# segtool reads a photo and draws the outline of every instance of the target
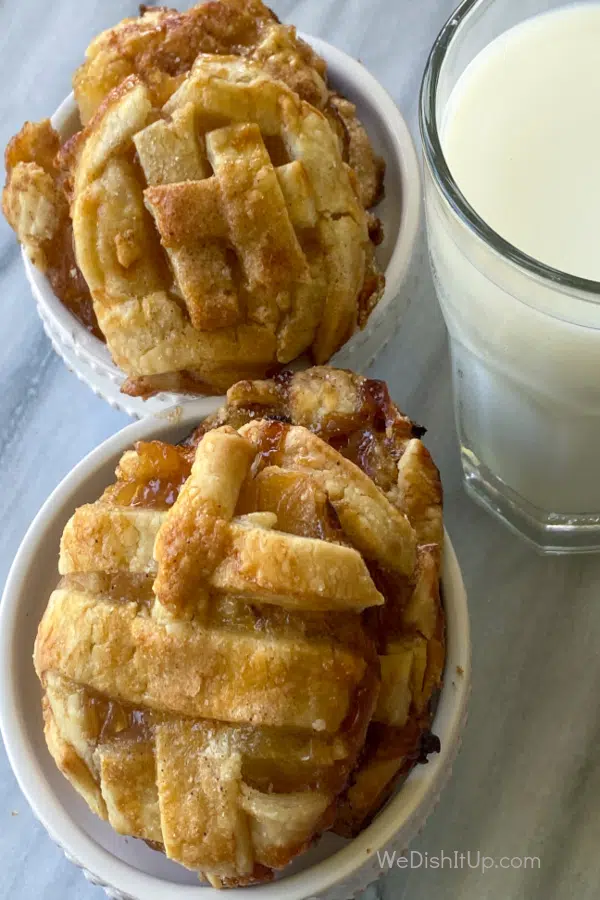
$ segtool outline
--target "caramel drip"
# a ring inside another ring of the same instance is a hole
[[[59,229],[55,240],[47,244],[46,251],[48,265],[45,273],[52,287],[53,291],[65,306],[81,323],[88,331],[104,343],[105,339],[99,326],[93,306],[92,298],[86,282],[76,262],[73,245],[73,227],[69,218],[63,228]]]
[[[193,450],[158,441],[136,443],[136,449],[140,462],[139,470],[133,478],[120,479],[117,483],[109,488],[106,494],[115,505],[153,509],[168,509],[174,504],[183,485],[189,476],[194,455]]]

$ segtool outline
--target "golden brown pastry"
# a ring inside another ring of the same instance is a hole
[[[327,88],[325,63],[259,0],[212,0],[183,13],[163,7],[143,10],[139,18],[127,19],[95,38],[73,82],[85,129],[62,146],[49,121],[27,123],[7,148],[3,211],[35,265],[46,273],[56,294],[93,334],[107,341],[113,360],[128,376],[122,391],[146,397],[162,390],[192,393],[222,393],[239,378],[261,377],[307,352],[318,362],[325,362],[367,319],[382,293],[384,281],[374,262],[374,243],[382,239],[377,221],[363,210],[380,198],[383,170],[350,103]]]
[[[33,659],[42,684],[46,742],[58,766],[93,809],[120,833],[142,838],[220,887],[267,880],[329,827],[349,834],[374,814],[397,775],[434,747],[429,737],[430,700],[440,681],[443,658],[443,619],[438,592],[441,519],[438,475],[409,422],[396,411],[382,385],[339,370],[317,369],[269,382],[243,382],[231,389],[227,405],[179,447],[152,440],[123,453],[114,482],[97,501],[77,509],[61,536],[60,578],[40,625]]]
[[[245,373],[261,374],[279,364],[289,362],[310,348],[316,360],[326,361],[356,328],[364,284],[369,283],[373,257],[365,216],[329,125],[321,114],[254,65],[238,57],[202,56],[161,111],[154,109],[149,89],[133,75],[115,89],[67,151],[72,175],[72,218],[76,259],[91,292],[98,321],[116,363],[129,374],[127,393],[144,393],[180,372],[208,392],[220,392]]]
[[[284,82],[303,99],[326,114],[339,136],[344,159],[356,171],[361,199],[366,208],[375,205],[381,197],[384,162],[375,155],[353,104],[334,93],[327,85],[325,61],[314,52],[310,46],[298,38],[294,27],[280,23],[274,13],[259,0],[209,0],[181,13],[166,7],[141,8],[142,14],[136,18],[128,18],[96,37],[86,51],[86,61],[74,74],[73,85],[83,124],[87,123],[111,90],[132,74],[139,76],[149,88],[155,105],[162,106],[180,85],[199,53],[242,56],[254,62],[272,77]]]
[[[158,92],[136,75],[130,75],[107,95],[84,129],[61,148],[49,122],[27,124],[8,147],[4,211],[35,264],[47,272],[55,290],[94,333],[104,336],[114,361],[128,376],[123,392],[145,397],[162,390],[198,393],[222,393],[239,378],[263,376],[307,352],[323,363],[364,323],[382,293],[384,280],[376,268],[369,219],[360,201],[355,173],[342,159],[339,142],[324,115],[255,63],[240,57],[200,54],[162,108],[155,105]],[[346,113],[336,100],[340,122]]]
[[[2,209],[7,220],[16,233],[33,264],[46,274],[54,292],[64,304],[93,334],[102,339],[102,334],[98,326],[89,290],[76,263],[74,252],[72,226],[64,182],[67,175],[61,166],[59,137],[52,127],[49,118],[37,123],[26,122],[20,132],[10,140],[5,152],[6,182],[2,197]]]
[[[45,688],[44,713],[47,743],[58,765],[91,806],[117,830],[161,845],[169,857],[204,874],[214,884],[241,884],[267,879],[332,823],[337,798],[355,764],[376,702],[379,679],[375,649],[362,623],[361,610],[384,603],[359,550],[331,522],[331,533],[320,537],[294,533],[291,510],[282,530],[275,514],[253,507],[251,482],[271,469],[258,443],[225,425],[206,434],[195,451],[151,441],[123,455],[115,482],[96,503],[79,508],[64,529],[59,564],[62,580],[52,595],[37,636],[34,664]],[[330,513],[322,502],[323,528]]]
[[[324,485],[319,466],[327,451],[304,453],[294,466],[309,473],[325,487],[345,534],[358,542],[375,582],[385,597],[385,605],[364,611],[365,625],[378,650],[382,682],[379,697],[358,768],[353,771],[347,791],[338,804],[334,829],[347,837],[356,834],[373,817],[400,778],[439,747],[438,739],[430,734],[431,700],[440,686],[444,664],[444,618],[440,598],[440,573],[443,539],[442,490],[438,471],[420,438],[423,431],[398,411],[383,382],[366,379],[349,372],[328,368],[314,368],[297,374],[285,373],[269,381],[242,382],[229,389],[227,406],[200,425],[197,437],[208,428],[228,424],[245,432],[263,428],[254,421],[266,418],[304,426],[350,461],[338,467],[359,469],[389,506],[385,525],[363,499],[357,504],[363,513],[355,519],[346,509],[348,492],[339,500],[335,482]],[[413,541],[404,533],[401,539],[404,552],[392,544],[401,537],[403,516],[409,521],[415,536]],[[296,505],[295,489],[290,487],[283,510]],[[273,459],[287,458],[288,435]],[[353,479],[354,492],[363,479]]]

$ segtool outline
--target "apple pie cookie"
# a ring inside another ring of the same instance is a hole
[[[45,738],[57,765],[94,811],[121,833],[140,838],[218,886],[237,886],[267,880],[328,828],[349,834],[375,812],[394,779],[435,746],[429,731],[431,698],[440,681],[443,658],[443,620],[438,589],[441,522],[437,473],[409,423],[392,405],[380,384],[334,370],[316,369],[273,382],[244,382],[231,389],[228,405],[179,446],[156,441],[140,442],[120,458],[115,481],[96,502],[78,508],[63,531],[59,563],[60,578],[39,627],[33,660],[43,688]]]
[[[115,363],[127,376],[121,390],[144,398],[161,391],[219,395],[239,379],[265,377],[303,354],[323,364],[365,323],[383,292],[384,282],[373,253],[382,236],[380,222],[366,209],[380,199],[383,171],[351,103],[328,88],[324,62],[258,0],[211,0],[182,14],[164,7],[149,9],[97,37],[73,81],[84,128],[62,145],[49,120],[26,124],[7,146],[3,211],[33,263],[46,274],[55,294],[94,335],[105,341]]]
[[[375,649],[361,618],[362,609],[384,603],[359,550],[349,540],[338,540],[338,525],[315,486],[314,537],[298,532],[291,509],[283,523],[271,512],[252,507],[252,480],[271,469],[259,445],[227,425],[207,433],[195,451],[150,441],[123,455],[115,482],[97,502],[78,509],[63,531],[59,567],[62,578],[51,598],[36,640],[35,665],[44,687],[45,735],[57,764],[97,814],[107,819],[116,830],[160,845],[168,857],[202,873],[216,886],[245,884],[267,879],[332,824],[337,799],[356,763],[376,701],[379,679]],[[282,477],[296,477],[293,469],[280,468]]]
[[[261,376],[309,351],[317,362],[325,362],[367,318],[382,291],[383,279],[376,269],[366,214],[357,196],[353,172],[341,159],[337,140],[323,115],[257,66],[238,57],[201,55],[162,110],[153,106],[151,90],[136,76],[130,76],[111,92],[86,127],[60,150],[58,169],[70,195],[73,245],[78,268],[90,292],[97,322],[116,364],[129,376],[123,392],[144,397],[162,390],[220,394],[240,378]],[[47,167],[21,159],[12,167],[4,198],[4,209],[34,259],[43,264],[64,232],[66,201]],[[44,135],[42,126],[30,126],[35,135]],[[52,209],[61,210],[60,223],[52,217]]]
[[[72,221],[77,261],[91,292],[98,321],[116,363],[129,374],[127,393],[142,394],[190,382],[206,392],[221,392],[241,377],[260,375],[310,349],[316,360],[326,361],[355,330],[361,305],[374,302],[363,290],[379,290],[365,215],[353,188],[351,172],[342,160],[333,134],[323,115],[254,65],[237,57],[199,56],[187,77],[160,112],[153,107],[149,89],[134,75],[112,92],[91,121],[65,149],[72,175]]]

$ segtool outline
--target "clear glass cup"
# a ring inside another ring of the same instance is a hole
[[[466,201],[451,175],[443,155],[438,130],[451,91],[469,62],[495,37],[528,17],[565,5],[564,0],[464,0],[442,29],[428,60],[421,89],[420,122],[424,153],[424,184],[429,252],[435,286],[448,330],[452,363],[455,412],[466,492],[544,552],[553,553],[600,551],[600,283],[565,274],[525,255],[490,228]]]

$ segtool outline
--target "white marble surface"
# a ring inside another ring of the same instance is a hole
[[[388,875],[379,888],[386,900],[440,898],[475,900],[597,898],[600,879],[600,721],[595,700],[600,677],[600,559],[541,559],[472,504],[462,492],[452,413],[445,332],[421,246],[419,275],[401,332],[376,363],[373,373],[388,380],[396,400],[415,418],[429,427],[428,442],[442,471],[446,494],[446,517],[463,569],[470,596],[474,650],[474,683],[470,719],[452,780],[414,848],[429,855],[469,850],[491,856],[540,856],[540,870],[415,869]],[[12,232],[0,221],[0,273],[5,337],[0,362],[0,580],[4,579],[24,531],[48,493],[85,453],[127,422],[76,380],[53,354],[34,309]],[[8,0],[0,5],[0,85],[0,145],[27,119],[49,115],[68,91],[70,75],[91,36],[137,8],[133,0]],[[360,57],[396,99],[416,135],[417,92],[428,48],[455,2],[448,0],[272,0],[277,12],[308,32],[319,35]],[[0,748],[0,897],[12,900],[101,900],[103,894],[69,864],[31,815]]]

